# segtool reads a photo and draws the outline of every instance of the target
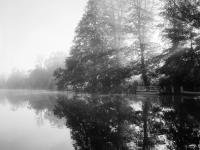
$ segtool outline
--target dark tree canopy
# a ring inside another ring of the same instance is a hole
[[[184,1],[182,0],[180,1],[170,0],[165,2],[164,1],[165,5],[163,13],[166,19],[169,23],[165,30],[165,35],[171,42],[171,46],[168,50],[168,53],[166,61],[162,68],[160,70],[161,73],[165,74],[165,78],[161,79],[161,85],[168,85],[183,86],[193,90],[197,89],[200,85],[198,78],[200,77],[200,71],[199,73],[200,67],[199,55],[200,49],[199,44],[199,34],[198,34],[200,27],[199,21],[200,13],[199,7],[200,5],[199,1],[191,0]]]

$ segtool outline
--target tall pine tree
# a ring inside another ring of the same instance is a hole
[[[89,89],[95,91],[95,92],[103,89],[103,91],[108,91],[118,86],[122,82],[125,77],[129,76],[129,69],[123,68],[120,66],[117,55],[118,51],[117,50],[119,44],[117,40],[115,40],[119,38],[119,30],[116,30],[117,24],[115,21],[117,20],[115,14],[116,10],[110,7],[109,3],[104,0],[89,0],[88,3],[85,14],[83,16],[76,30],[76,35],[74,39],[74,43],[71,50],[70,57],[66,59],[66,69],[62,70],[58,70],[55,74],[57,78],[58,84],[62,85],[59,87],[64,87],[67,85],[71,85],[76,88],[80,88]],[[118,35],[117,37],[113,37],[113,34]],[[65,83],[61,82],[65,81]],[[61,84],[65,84],[64,86]]]

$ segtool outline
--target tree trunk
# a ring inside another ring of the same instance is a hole
[[[143,113],[143,134],[144,132],[143,139],[143,148],[141,149],[146,150],[148,150],[148,114],[149,106],[148,101],[146,101],[144,102]]]
[[[144,86],[149,86],[149,81],[147,75],[147,71],[145,63],[145,58],[144,54],[145,50],[145,28],[142,24],[142,11],[141,13],[142,9],[141,11],[142,7],[142,1],[140,0],[138,1],[137,2],[137,7],[138,23],[138,37],[140,49],[141,65],[141,71],[142,77],[144,84]],[[145,0],[145,4],[146,4],[146,0]],[[145,6],[144,6],[145,8],[147,7]]]
[[[144,55],[145,45],[142,43],[140,43],[141,57],[141,70],[143,82],[144,82],[144,86],[149,86],[149,80],[147,75],[147,71],[145,63]]]

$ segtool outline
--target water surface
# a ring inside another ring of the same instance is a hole
[[[200,133],[200,102],[199,97],[162,96],[122,95],[100,95],[78,94],[67,92],[39,91],[20,90],[0,90],[0,149],[5,150],[93,150],[119,150],[144,149],[148,150],[165,149],[173,149],[182,150],[199,149]]]

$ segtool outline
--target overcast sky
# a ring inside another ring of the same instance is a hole
[[[35,64],[38,56],[43,56],[47,55],[53,51],[64,51],[68,52],[73,40],[74,36],[74,31],[76,27],[82,16],[87,0],[0,0],[0,74],[10,72],[14,68],[19,68],[22,70],[27,70],[32,68]]]

